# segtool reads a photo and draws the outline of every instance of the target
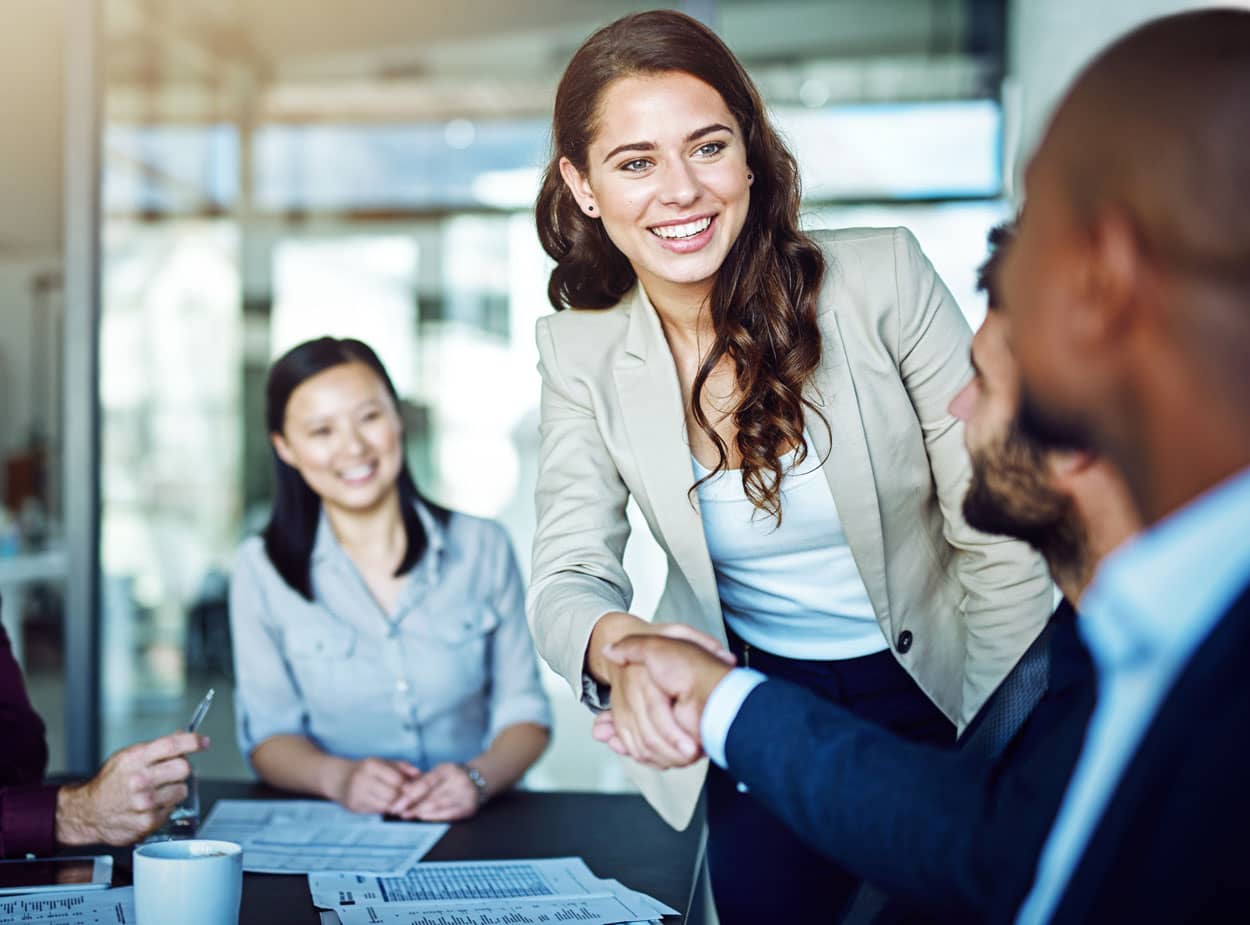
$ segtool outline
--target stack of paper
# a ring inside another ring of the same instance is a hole
[[[0,925],[41,925],[45,923],[60,925],[135,925],[133,887],[89,890],[75,892],[39,893],[0,897]]]
[[[333,803],[314,801],[282,801],[218,800],[196,837],[236,842],[242,846],[244,871],[264,873],[311,873],[315,871],[367,871],[377,873],[404,872],[417,863],[449,828],[446,824],[384,822],[380,816],[355,814]]]
[[[309,880],[314,905],[336,913],[342,925],[489,925],[504,922],[514,925],[549,922],[575,922],[597,925],[656,922],[664,915],[678,915],[676,911],[613,880],[598,879],[579,857],[541,860],[424,863],[399,876],[372,876],[328,873],[310,875]]]

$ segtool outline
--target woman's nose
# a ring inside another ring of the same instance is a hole
[[[660,198],[662,202],[680,207],[688,206],[697,200],[701,191],[701,185],[693,169],[683,160],[662,168],[661,179]]]
[[[350,428],[346,431],[342,447],[343,451],[352,455],[357,455],[361,453],[365,446],[365,442],[355,428]]]

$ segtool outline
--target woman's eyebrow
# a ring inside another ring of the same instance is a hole
[[[630,151],[647,152],[654,151],[658,147],[655,142],[645,141],[639,141],[620,145],[610,151],[603,159],[605,163],[621,153]],[[721,123],[713,123],[688,133],[683,143],[690,143],[706,135],[719,131],[733,133],[732,128]]]

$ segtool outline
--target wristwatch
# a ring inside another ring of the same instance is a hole
[[[485,803],[488,795],[487,790],[487,783],[485,778],[479,769],[467,763],[461,763],[459,766],[465,773],[477,790],[479,806]]]

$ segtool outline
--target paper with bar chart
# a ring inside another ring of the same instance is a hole
[[[419,864],[402,876],[366,876],[325,873],[309,875],[310,888],[315,906],[335,911],[343,925],[526,925],[530,923],[576,922],[603,925],[655,921],[676,911],[613,880],[597,878],[580,857],[517,861],[444,862]]]
[[[58,925],[133,925],[136,921],[132,886],[110,889],[55,893],[39,893],[0,897],[0,925],[42,925],[46,923]]]

